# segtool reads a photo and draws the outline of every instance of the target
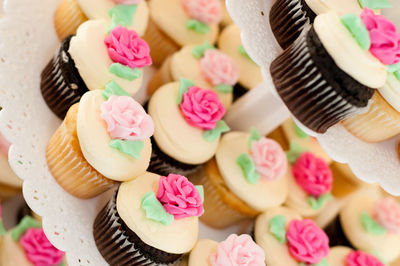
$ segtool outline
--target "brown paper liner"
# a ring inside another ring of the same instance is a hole
[[[63,0],[60,4],[56,10],[54,14],[54,21],[56,32],[58,36],[59,40],[63,40],[65,38],[70,35],[75,34],[79,26],[83,23],[89,19],[85,15],[81,9],[77,0]]]
[[[150,81],[147,87],[147,93],[149,96],[153,95],[155,91],[165,84],[173,81],[173,79],[171,73],[171,57],[168,57],[164,62],[161,67],[156,73]]]
[[[76,197],[85,199],[94,197],[104,192],[113,187],[116,182],[106,178],[98,172],[87,162],[82,153],[79,143],[76,127],[76,118],[78,110],[78,104],[75,104],[70,108],[64,121],[55,133],[49,142],[47,147],[46,156],[49,169],[55,179],[60,186],[69,193]]]
[[[161,66],[167,57],[179,50],[180,46],[159,28],[150,16],[148,26],[144,35],[143,38],[148,44],[150,48],[150,54],[153,61],[153,65],[157,67]]]
[[[0,184],[0,201],[5,201],[13,197],[22,192],[21,188],[12,187],[4,184]]]

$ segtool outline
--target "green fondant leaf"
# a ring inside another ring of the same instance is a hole
[[[373,235],[382,235],[386,233],[386,229],[379,224],[376,220],[375,221],[371,215],[370,215],[365,211],[363,211],[361,215],[361,222],[363,227],[365,231]]]
[[[133,21],[134,15],[137,9],[137,4],[133,4],[135,5],[117,5],[108,11],[108,13],[111,18],[111,25],[109,31],[110,31],[119,25],[123,26],[124,27],[132,26],[133,25]]]
[[[215,129],[204,131],[203,136],[204,139],[209,142],[213,142],[217,140],[221,135],[221,134],[229,131],[230,129],[228,125],[222,120],[218,120],[220,121],[217,121]]]
[[[158,222],[164,225],[170,225],[174,220],[174,216],[166,212],[166,211],[163,206],[158,200],[154,192],[147,192],[143,197],[141,203],[141,207],[145,214],[148,219]]]
[[[249,149],[251,148],[253,140],[254,141],[258,141],[262,138],[258,131],[253,127],[251,129],[251,135],[248,141],[248,145]]]
[[[361,18],[357,15],[351,13],[347,13],[349,14],[346,14],[341,17],[341,21],[344,25],[349,31],[362,49],[365,50],[369,50],[370,46],[371,46],[371,42],[368,30],[367,29]]]
[[[302,262],[301,263],[300,261],[299,266],[307,266],[306,263]]]
[[[105,86],[105,90],[102,93],[103,98],[107,100],[111,95],[122,96],[130,96],[129,93],[122,89],[115,81],[111,81]]]
[[[243,45],[239,45],[238,50],[239,53],[244,56],[248,59],[252,61],[253,61],[248,54]]]
[[[66,264],[64,260],[59,264],[57,265],[59,266],[66,266]]]
[[[241,168],[247,182],[251,184],[256,184],[258,181],[260,177],[259,173],[256,170],[255,165],[251,158],[249,154],[245,153],[242,154],[238,156],[236,161],[237,163],[240,167]]]
[[[0,217],[0,236],[5,235],[7,233],[5,227],[4,229],[4,225],[2,220]]]
[[[207,41],[206,40],[203,44],[195,46],[192,50],[192,54],[195,58],[199,59],[203,57],[206,51],[212,49],[217,49]]]
[[[138,68],[133,69],[127,66],[125,66],[119,63],[114,63],[110,66],[109,70],[111,73],[119,77],[127,80],[132,81],[136,79],[141,77],[143,74],[143,73],[142,69]]]
[[[382,257],[379,253],[379,252],[375,250],[375,251],[372,252],[373,257],[374,256],[381,262],[385,265],[388,265],[389,264],[387,260],[383,258]]]
[[[398,71],[397,71],[393,73],[396,78],[400,81],[400,70]]]
[[[390,65],[388,65],[388,72],[393,73],[397,71],[400,71],[400,61],[399,63]]]
[[[195,186],[199,193],[202,200],[202,203],[204,203],[204,187],[201,185],[197,185]]]
[[[272,218],[269,223],[269,230],[270,232],[278,242],[282,244],[286,243],[286,231],[285,229],[286,219],[285,217],[281,215],[277,215]]]
[[[216,85],[214,88],[214,90],[218,91],[218,92],[226,94],[231,93],[232,93],[233,89],[233,87],[229,85],[223,84],[219,84],[221,85]]]
[[[368,7],[368,8],[376,10],[377,9],[387,8],[391,8],[392,6],[388,0],[359,0],[359,3],[362,8]]]
[[[25,233],[28,229],[33,228],[41,228],[41,226],[40,222],[29,216],[25,216],[15,228],[11,230],[11,238],[15,241],[19,241],[19,240]]]
[[[109,146],[116,149],[121,152],[138,160],[140,159],[140,155],[142,150],[144,146],[144,142],[142,141],[121,140],[119,139],[113,139],[109,142]]]
[[[301,155],[303,153],[307,151],[307,149],[299,145],[297,142],[291,141],[290,144],[290,150],[286,153],[288,162],[293,165],[294,164],[295,164],[297,160]]]
[[[311,196],[307,198],[308,203],[311,208],[315,210],[317,210],[321,209],[325,202],[333,197],[332,196],[330,193],[328,193],[326,194],[320,195],[318,198]]]
[[[180,78],[180,83],[178,92],[177,101],[176,100],[177,105],[181,104],[181,101],[182,103],[184,93],[186,93],[190,87],[194,86],[194,83],[192,81],[185,78]]]
[[[309,138],[309,135],[302,130],[295,122],[293,122],[294,126],[294,129],[297,136],[302,139],[306,139]]]
[[[329,264],[326,258],[323,258],[321,261],[315,264],[311,264],[311,266],[329,266]]]
[[[193,19],[188,19],[186,23],[186,28],[187,28],[196,32],[196,33],[203,34],[207,33],[210,31],[210,27],[206,24],[197,20]]]

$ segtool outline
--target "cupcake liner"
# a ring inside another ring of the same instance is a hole
[[[181,254],[171,254],[152,247],[146,244],[131,230],[127,226],[121,218],[119,217],[116,206],[116,197],[118,192],[116,192],[113,197],[105,207],[100,212],[95,219],[93,227],[93,233],[97,248],[107,262],[111,265],[117,265],[121,266],[126,265],[148,265],[152,266],[159,265],[167,265],[176,261],[183,255]]]
[[[79,26],[83,23],[88,20],[88,19],[81,9],[77,0],[63,0],[60,4],[56,10],[54,14],[54,23],[56,32],[60,40],[62,40],[71,34],[75,34]]]
[[[68,113],[66,119],[57,130],[51,139],[47,147],[46,156],[49,169],[55,179],[60,186],[69,193],[76,197],[85,199],[94,197],[104,192],[113,187],[116,182],[106,178],[94,169],[85,159],[81,151],[76,131],[76,116],[78,105],[74,105]]]
[[[288,108],[301,123],[312,130],[321,133],[325,133],[329,127],[360,111],[360,107],[365,107],[375,91],[366,87],[356,81],[338,68],[323,46],[313,28],[307,33],[303,32],[299,39],[272,62],[270,69],[274,84],[278,93]]]
[[[346,237],[346,236],[341,225],[339,215],[334,219],[323,229],[329,238],[329,245],[330,247],[339,246],[346,246],[355,249]]]
[[[164,62],[161,67],[152,78],[147,87],[147,94],[150,95],[155,94],[153,93],[163,85],[170,82],[173,82],[173,79],[171,75],[171,57],[168,57]]]
[[[277,41],[282,48],[285,49],[291,45],[300,35],[301,33],[307,25],[311,25],[315,19],[316,15],[307,5],[304,0],[281,0],[275,2],[271,8],[269,18],[271,29]]]
[[[358,138],[366,142],[378,142],[386,140],[400,133],[400,113],[389,105],[377,91],[369,103],[369,108],[367,112],[362,114],[356,115],[347,119],[342,122],[346,129],[352,134]]]
[[[41,89],[42,95],[49,108],[60,118],[63,119],[71,106],[79,101],[81,97],[88,89],[80,76],[73,60],[68,52],[70,40],[71,40],[72,36],[68,36],[62,43],[58,54],[50,61],[41,74]]]

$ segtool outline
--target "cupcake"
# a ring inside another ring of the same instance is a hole
[[[385,264],[378,258],[371,254],[365,253],[367,252],[353,250],[350,248],[342,246],[337,246],[332,248],[331,247],[329,254],[327,258],[328,265],[331,266],[384,266]]]
[[[196,86],[203,88],[212,89],[217,92],[223,104],[227,109],[231,105],[233,97],[233,87],[238,81],[240,72],[238,67],[234,60],[229,56],[216,49],[211,44],[207,43],[197,46],[191,45],[185,46],[179,51],[175,53],[165,61],[160,69],[155,75],[149,84],[148,89],[149,94],[153,94],[156,90],[164,84],[169,82],[178,81],[182,77],[190,80],[194,82]]]
[[[156,66],[160,66],[168,56],[179,50],[183,46],[192,44],[197,45],[207,41],[212,44],[216,42],[218,34],[218,24],[222,18],[221,5],[220,0],[149,0],[150,16],[149,24],[144,36],[144,39],[148,42],[151,49],[151,56]]]
[[[340,17],[333,11],[316,16],[313,26],[303,32],[299,39],[272,62],[270,69],[273,81],[279,95],[294,116],[305,126],[319,133],[325,133],[328,128],[350,116],[363,111],[374,92],[374,88],[380,88],[385,84],[387,76],[387,66],[381,60],[383,54],[397,55],[396,49],[390,49],[384,42],[376,54],[374,47],[382,40],[375,39],[376,34],[386,34],[388,30],[383,26],[372,30],[371,38],[368,29],[370,25],[365,25],[361,18],[353,14],[347,14]],[[361,17],[367,16],[371,10],[365,9]],[[371,17],[373,22],[380,23],[376,17]]]
[[[264,252],[252,239],[249,235],[244,234],[239,236],[235,234],[231,234],[227,239],[219,243],[215,241],[207,239],[202,239],[197,242],[190,254],[188,266],[243,266],[247,265],[256,266],[265,266],[265,256]]]
[[[79,28],[76,36],[68,36],[62,43],[57,55],[51,60],[42,72],[41,81],[41,88],[42,94],[47,104],[54,113],[63,120],[66,113],[71,106],[79,101],[83,94],[89,90],[109,89],[114,91],[118,90],[120,94],[134,95],[142,85],[142,68],[152,63],[149,53],[149,48],[145,41],[140,38],[135,31],[129,30],[125,27],[117,26],[108,33],[109,23],[104,20],[92,20],[84,23]]]
[[[109,95],[107,91],[95,90],[86,93],[78,104],[73,105],[68,112],[66,117],[49,142],[47,147],[46,156],[49,169],[56,181],[69,193],[80,198],[90,198],[96,196],[112,187],[117,182],[132,180],[147,170],[151,155],[151,144],[150,137],[153,133],[154,127],[151,117],[147,115],[142,106],[129,96],[123,96]]]
[[[226,6],[226,0],[220,0],[221,4],[222,19],[221,20],[220,25],[223,27],[225,27],[233,23],[232,18],[231,18]]]
[[[63,0],[54,13],[54,23],[56,32],[60,40],[62,40],[68,36],[76,33],[79,26],[87,20],[105,19],[111,27],[121,25],[137,32],[141,36],[143,35],[147,27],[149,16],[149,9],[146,1],[142,0]]]
[[[283,265],[287,266],[310,265],[326,265],[327,256],[329,252],[329,240],[326,234],[312,220],[306,219],[302,220],[301,216],[294,210],[284,207],[276,207],[258,216],[255,222],[254,234],[256,243],[264,250],[266,256],[265,261],[266,265],[271,266],[279,266]]]
[[[170,173],[167,177],[146,172],[133,181],[123,182],[116,193],[106,206],[102,209],[95,220],[93,227],[93,232],[96,244],[104,259],[111,265],[164,265],[175,262],[184,254],[189,252],[197,242],[199,226],[198,217],[203,213],[202,196],[202,187],[195,186],[188,181],[186,177]]]
[[[212,158],[217,149],[221,133],[228,131],[230,129],[222,119],[225,113],[225,109],[219,99],[217,94],[212,90],[208,90],[195,86],[193,82],[182,78],[180,82],[169,83],[159,88],[151,98],[148,104],[148,112],[154,121],[155,129],[152,141],[153,145],[153,151],[149,168],[149,171],[163,175],[173,172],[187,176],[195,171],[202,164]]]
[[[222,138],[214,158],[205,164],[206,165],[190,178],[194,184],[203,184],[205,193],[205,214],[200,218],[203,223],[215,228],[224,228],[247,218],[252,218],[269,209],[280,205],[285,201],[288,194],[288,183],[286,175],[287,161],[284,153],[279,144],[272,140],[262,137],[254,131],[252,134],[244,132],[232,132],[225,134]]]

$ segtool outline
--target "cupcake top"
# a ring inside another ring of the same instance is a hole
[[[71,39],[70,44],[69,52],[79,73],[89,90],[103,89],[112,86],[117,86],[121,89],[132,95],[138,91],[142,83],[142,68],[152,64],[149,47],[145,41],[139,37],[137,33],[122,26],[118,26],[109,31],[110,24],[105,20],[89,20],[81,25],[78,29],[76,36]]]
[[[154,138],[157,144],[164,153],[181,162],[188,164],[200,164],[205,162],[210,159],[215,153],[217,149],[221,133],[230,130],[222,119],[225,113],[225,109],[214,90],[207,90],[195,86],[193,82],[182,78],[181,81],[167,84],[158,89],[150,99],[148,109],[151,116],[154,120],[155,127]]]
[[[11,144],[0,132],[0,167],[1,171],[0,176],[0,183],[14,187],[21,187],[23,182],[13,171],[10,166],[8,160],[8,152],[11,145]]]
[[[129,96],[120,96],[114,95],[109,91],[94,90],[84,94],[80,102],[77,117],[77,133],[79,140],[80,147],[85,158],[95,169],[107,178],[117,181],[124,181],[132,179],[146,171],[148,167],[151,155],[151,146],[150,137],[153,133],[154,129],[154,125],[150,116],[146,114],[142,106]]]
[[[400,112],[400,65],[399,66],[399,70],[395,71],[399,71],[399,75],[396,74],[396,72],[390,73],[388,73],[387,79],[385,84],[384,86],[379,88],[378,90],[379,92],[382,96],[396,111]]]
[[[149,16],[149,9],[147,4],[145,0],[77,0],[78,4],[89,20],[102,19],[107,20],[109,24],[117,25],[119,24],[128,28],[134,30],[141,36],[143,35],[147,27]]]
[[[400,255],[400,205],[391,198],[384,198],[378,199],[360,193],[349,200],[340,213],[340,221],[347,238],[351,243],[356,248],[375,255],[388,262],[392,261]]]
[[[171,174],[166,177],[164,177],[151,173],[147,172],[132,181],[125,182],[120,185],[117,197],[117,210],[119,215],[128,227],[146,244],[163,251],[174,254],[180,254],[188,252],[193,248],[197,240],[199,227],[198,218],[204,211],[202,203],[203,199],[203,191],[202,186],[195,186],[191,183],[183,176]]]
[[[151,12],[151,17],[158,27],[179,45],[182,46],[189,44],[200,44],[206,41],[214,44],[218,35],[218,24],[222,17],[221,4],[219,0],[151,0],[149,4]]]
[[[311,8],[314,13],[319,14],[325,13],[330,11],[333,10],[342,15],[348,13],[353,13],[358,15],[362,13],[362,8],[360,5],[358,0],[305,0],[306,4]]]
[[[327,259],[329,266],[367,266],[365,265],[372,266],[383,266],[386,265],[374,256],[363,251],[355,251],[350,248],[342,246],[337,246],[332,248],[331,248]]]
[[[261,68],[249,57],[242,44],[240,36],[240,28],[236,24],[232,23],[223,30],[220,35],[218,41],[218,46],[221,51],[229,55],[235,61],[238,66],[240,74],[239,81],[240,84],[247,89],[251,89],[255,87],[260,84],[263,80],[261,70]]]
[[[219,171],[226,185],[232,192],[249,206],[260,213],[272,207],[278,206],[284,202],[288,193],[286,172],[287,168],[287,162],[285,154],[279,144],[273,140],[260,136],[257,132],[253,131],[253,133],[239,132],[232,132],[225,134],[222,138],[215,156]]]

